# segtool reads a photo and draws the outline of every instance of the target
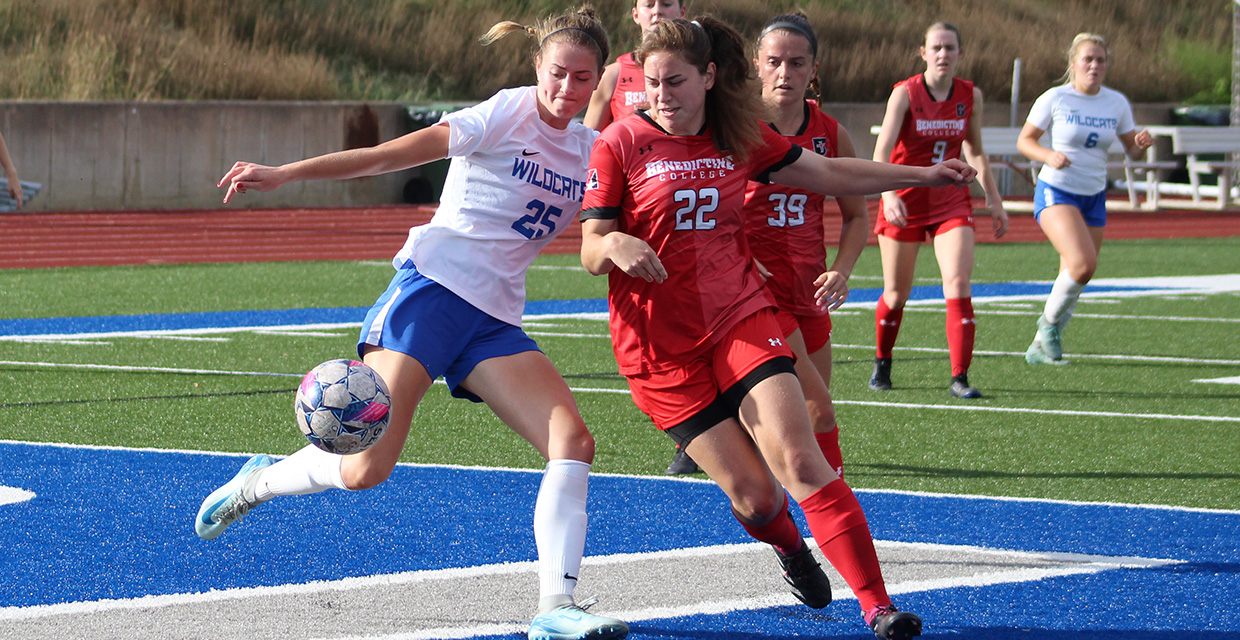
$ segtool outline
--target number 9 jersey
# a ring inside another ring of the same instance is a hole
[[[440,284],[490,316],[518,327],[525,304],[525,272],[543,247],[570,225],[580,209],[587,161],[596,132],[575,121],[562,131],[540,120],[534,86],[503,90],[476,106],[447,114],[440,120],[450,126],[449,155],[452,159],[438,209],[429,223],[412,229],[404,246],[392,261],[399,270],[410,260],[422,274]]]
[[[748,180],[768,181],[769,174],[797,160],[802,149],[762,124],[763,144],[752,150],[747,164],[736,164],[731,154],[717,151],[708,128],[693,136],[671,136],[641,112],[612,124],[600,135],[591,153],[582,219],[617,220],[619,231],[645,241],[657,254],[669,277],[662,283],[649,282],[614,269],[609,273],[609,300],[612,341],[621,375],[631,375],[677,368],[714,343],[714,339],[760,309],[774,306],[756,271],[744,232],[742,208]]]
[[[956,77],[947,99],[941,102],[934,100],[921,73],[895,85],[905,87],[909,97],[909,106],[890,157],[890,163],[911,166],[931,166],[949,159],[959,159],[973,111],[974,84]],[[972,204],[968,185],[934,188],[922,187],[899,190],[896,194],[904,201],[907,211],[907,227],[933,225],[955,217],[972,215]]]

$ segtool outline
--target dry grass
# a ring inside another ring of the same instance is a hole
[[[476,37],[500,19],[528,20],[571,6],[566,2],[519,0],[349,0],[10,0],[0,5],[0,98],[90,100],[215,99],[477,99],[504,87],[531,81],[527,42],[515,37],[488,48],[477,45]],[[751,36],[771,14],[799,7],[809,15],[822,41],[822,77],[828,101],[873,102],[885,100],[893,83],[923,68],[916,55],[924,27],[937,19],[957,23],[966,39],[960,76],[975,80],[993,101],[1010,97],[1013,58],[1023,59],[1022,99],[1028,101],[1058,80],[1065,67],[1064,50],[1075,33],[1087,30],[1102,33],[1113,42],[1110,84],[1138,102],[1179,102],[1216,88],[1231,56],[1231,3],[1220,0],[849,0],[789,1],[693,0],[690,12],[714,12]],[[629,0],[597,0],[618,53],[631,49],[639,33],[628,17]]]

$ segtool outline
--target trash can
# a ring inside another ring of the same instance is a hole
[[[418,167],[419,174],[406,182],[403,191],[404,201],[408,204],[425,204],[438,202],[445,182],[450,160],[442,159]],[[431,103],[407,106],[408,132],[420,130],[438,123],[444,114],[461,109],[466,105],[449,103]]]

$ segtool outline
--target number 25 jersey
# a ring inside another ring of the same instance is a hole
[[[677,368],[714,343],[715,337],[750,315],[773,304],[755,270],[744,232],[742,209],[747,180],[766,181],[769,174],[796,160],[801,150],[768,127],[762,125],[763,144],[751,151],[748,163],[738,165],[731,154],[718,152],[707,129],[691,137],[670,135],[639,110],[638,115],[614,123],[602,133],[593,148],[588,169],[582,219],[617,219],[618,230],[645,241],[657,254],[669,277],[662,283],[648,282],[613,268],[609,275],[609,300],[612,341],[621,374],[630,375]]]

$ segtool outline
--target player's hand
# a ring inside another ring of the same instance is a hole
[[[1053,150],[1046,160],[1046,164],[1055,169],[1060,170],[1071,166],[1071,162],[1065,154]]]
[[[605,254],[615,266],[628,275],[641,278],[649,282],[660,283],[667,279],[667,274],[660,260],[655,252],[645,241],[627,234],[615,232],[608,234],[609,247]]]
[[[1143,150],[1147,149],[1153,145],[1154,139],[1147,129],[1141,131],[1134,137],[1134,141],[1137,147]]]
[[[278,168],[247,162],[238,162],[217,182],[217,187],[224,188],[227,182],[227,191],[222,202],[228,203],[235,194],[245,193],[250,190],[261,191],[271,191],[283,185],[288,180],[283,178]]]
[[[24,202],[24,194],[19,180],[14,176],[10,176],[7,181],[9,194],[12,200],[14,200],[16,204],[16,209],[21,209]]]
[[[1005,235],[1008,229],[1009,223],[1009,216],[1004,207],[1002,205],[992,208],[992,221],[994,232],[994,239],[1000,239]]]
[[[771,273],[765,267],[761,262],[754,258],[753,261],[758,274],[763,282],[767,281],[771,277]]]
[[[818,288],[815,294],[815,300],[819,307],[829,310],[834,310],[840,307],[847,299],[849,292],[846,276],[836,271],[825,271],[813,282]]]
[[[885,192],[882,197],[883,206],[882,213],[888,223],[896,227],[904,228],[907,223],[907,208],[902,199],[893,192]]]
[[[944,161],[929,168],[929,173],[926,186],[937,187],[956,185],[965,185],[973,182],[977,172],[973,167],[961,160],[953,158]]]

